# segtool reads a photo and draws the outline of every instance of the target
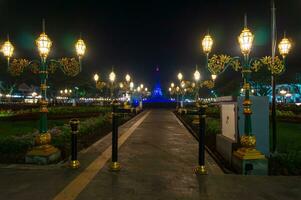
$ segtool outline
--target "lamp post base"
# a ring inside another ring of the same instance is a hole
[[[208,173],[205,166],[203,165],[199,165],[201,166],[196,167],[195,171],[194,169],[195,174],[200,175],[207,175]]]
[[[240,148],[234,152],[234,156],[235,156],[242,160],[261,159],[265,159],[265,155],[264,155],[259,151],[254,148],[250,148],[242,147]]]
[[[44,165],[48,164],[55,163],[60,160],[61,156],[61,154],[60,150],[51,145],[47,144],[45,145],[37,146],[35,147],[27,153],[25,158],[25,162],[29,164],[35,164]]]
[[[117,162],[112,162],[110,166],[110,171],[116,171],[114,172],[120,171],[121,167],[119,163]]]

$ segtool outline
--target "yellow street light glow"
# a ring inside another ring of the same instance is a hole
[[[179,86],[177,86],[176,89],[177,93],[180,89]]]
[[[209,34],[208,34],[203,38],[202,43],[203,52],[206,54],[209,54],[211,51],[213,43],[213,40]]]
[[[252,46],[254,38],[254,36],[250,30],[246,27],[242,30],[242,31],[240,35],[238,37],[238,43],[239,41],[241,51],[243,55],[248,55],[250,53]]]
[[[175,85],[172,81],[171,86],[171,88],[174,88]]]
[[[279,51],[282,56],[284,57],[289,54],[289,52],[291,48],[291,43],[288,38],[284,37],[280,42],[278,46]]]
[[[112,71],[109,75],[109,80],[112,82],[114,82],[116,78],[116,76],[114,72]]]
[[[80,39],[76,42],[75,47],[76,51],[79,58],[82,58],[80,57],[84,56],[86,50],[86,46],[83,40],[81,39]]]
[[[130,89],[133,89],[134,87],[134,83],[132,82],[130,82]]]
[[[143,89],[144,85],[142,84],[141,83],[140,88]]]
[[[200,80],[200,76],[201,76],[199,71],[197,69],[194,74],[194,77],[195,81],[199,81]]]
[[[66,89],[64,91],[66,95],[68,92],[68,90]]]
[[[13,55],[14,49],[14,47],[8,39],[3,45],[1,51],[2,51],[4,56],[8,58],[6,59],[11,59],[9,58]]]
[[[167,89],[169,90],[170,93],[172,89],[171,88]]]
[[[60,90],[60,94],[63,94],[63,90]]]
[[[69,90],[69,93],[72,93],[72,90]]]
[[[120,83],[119,86],[121,88],[125,87],[124,86],[123,83]]]
[[[181,83],[181,87],[184,88],[185,86],[185,82],[183,80]]]
[[[137,88],[138,93],[139,92],[140,92],[141,89],[139,85]]]
[[[51,45],[52,47],[52,42],[47,35],[43,32],[43,34],[42,32],[36,41],[36,46],[37,46],[41,57],[45,59],[48,55],[50,51]]]
[[[178,73],[177,77],[180,82],[183,78],[183,77],[182,73]]]
[[[97,74],[96,73],[93,77],[96,83],[99,79],[99,75]]]
[[[217,75],[213,74],[212,73],[211,77],[213,81],[215,81],[217,77]]]
[[[148,88],[145,88],[146,93],[148,90]]]
[[[125,77],[125,80],[128,82],[130,82],[131,78],[129,74],[128,73]]]

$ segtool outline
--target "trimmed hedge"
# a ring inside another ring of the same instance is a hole
[[[25,157],[27,151],[34,146],[34,139],[37,132],[35,133],[27,134],[19,137],[13,136],[4,137],[0,137],[0,163],[24,163]],[[90,145],[111,131],[111,120],[110,115],[108,112],[105,114],[101,114],[100,116],[86,119],[80,122],[79,128],[78,139],[78,148],[79,150],[86,147]],[[70,154],[71,132],[69,124],[65,124],[62,126],[55,127],[49,131],[52,137],[52,145],[58,148],[62,151],[62,159],[68,158]],[[128,115],[120,118],[119,117],[118,124],[121,124],[125,122],[130,119],[134,115]]]
[[[48,110],[48,118],[51,119],[60,119],[64,118],[81,117],[88,117],[97,116],[101,113],[106,113],[111,111],[111,107],[107,106],[108,107],[100,106],[87,106],[77,107],[67,106],[69,107],[63,106],[65,107],[49,107]],[[38,119],[39,117],[39,108],[31,108],[33,109],[20,110],[16,111],[8,110],[0,110],[0,120],[27,120]]]

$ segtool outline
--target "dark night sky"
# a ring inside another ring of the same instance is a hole
[[[41,30],[41,18],[46,17],[46,31],[54,43],[51,57],[72,56],[74,52],[74,43],[81,31],[88,48],[84,63],[84,73],[89,75],[95,72],[100,72],[102,77],[110,71],[112,65],[115,65],[115,70],[121,79],[126,72],[132,73],[136,81],[144,81],[150,85],[154,82],[152,75],[156,65],[160,66],[164,86],[176,77],[177,72],[181,70],[186,78],[192,77],[195,64],[203,65],[204,61],[203,55],[200,49],[200,40],[209,29],[211,34],[215,41],[213,52],[234,55],[240,54],[237,42],[237,36],[243,28],[243,13],[248,12],[248,23],[255,36],[255,42],[252,55],[260,57],[270,53],[270,0],[236,1],[232,0],[224,1],[219,0],[197,1],[182,0],[174,1],[152,0],[144,1],[123,1],[113,0],[99,1],[93,0],[73,1],[65,0],[39,1],[27,0],[22,1],[12,0],[6,1],[0,0],[0,38],[3,42],[8,32],[16,50],[15,56],[26,56],[31,57],[37,54],[33,42]],[[300,71],[301,62],[299,58],[301,39],[301,0],[291,0],[281,1],[276,1],[277,16],[278,41],[285,29],[287,34],[294,42],[292,52],[288,59],[288,69],[283,78],[294,79],[295,73]]]

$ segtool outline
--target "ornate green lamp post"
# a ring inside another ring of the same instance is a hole
[[[22,74],[22,72],[28,69],[32,71],[35,74],[39,74],[40,82],[40,90],[41,98],[39,102],[40,104],[40,114],[39,133],[35,139],[35,147],[27,153],[26,162],[30,163],[34,163],[45,164],[56,161],[60,156],[60,151],[56,148],[51,145],[51,135],[48,131],[47,122],[47,115],[48,111],[47,106],[48,102],[47,95],[47,82],[48,74],[53,73],[59,68],[68,76],[76,76],[80,72],[81,68],[81,59],[85,53],[86,47],[84,41],[80,38],[75,45],[79,61],[74,58],[62,58],[58,60],[47,60],[48,55],[51,49],[52,42],[48,36],[45,32],[45,26],[43,20],[43,31],[37,39],[36,44],[39,52],[40,60],[35,60],[29,61],[26,59],[15,59],[10,63],[14,48],[8,39],[2,47],[2,51],[8,62],[8,71],[14,76],[18,76]]]
[[[252,123],[251,118],[252,112],[251,107],[252,103],[250,99],[250,92],[251,88],[250,81],[252,72],[257,72],[261,66],[266,66],[270,70],[272,74],[280,74],[284,69],[284,61],[281,61],[277,56],[274,58],[267,56],[260,59],[252,58],[249,57],[253,44],[254,36],[250,30],[247,26],[247,20],[245,15],[245,24],[243,29],[241,33],[238,37],[238,40],[243,57],[232,57],[225,55],[214,55],[208,60],[209,52],[204,51],[207,56],[208,63],[207,63],[209,71],[214,75],[217,75],[221,73],[226,69],[231,66],[236,71],[240,71],[242,75],[243,80],[244,102],[243,100],[244,128],[244,135],[241,136],[240,141],[242,147],[237,150],[234,154],[241,159],[260,159],[265,157],[260,152],[255,149],[256,143],[256,139],[252,132]],[[281,42],[278,49],[284,49],[279,51],[284,58],[288,54],[289,48],[287,40],[281,46]],[[204,44],[209,41],[206,35],[203,41]]]
[[[185,83],[182,83],[183,77],[183,75],[180,71],[177,76],[179,83],[180,87],[181,85],[180,90],[182,95],[180,103],[180,106],[182,109],[183,105],[183,92],[185,85]],[[179,108],[178,106],[177,109]]]
[[[180,87],[175,85],[173,82],[172,82],[169,88],[170,95],[173,96],[171,95],[176,95],[176,110],[179,106],[179,101]]]
[[[128,74],[126,74],[125,79],[126,80],[119,83],[119,87],[123,94],[124,92],[125,96],[126,97],[127,97],[131,95],[132,94],[133,86],[134,88],[134,84],[135,83],[131,82],[131,76]],[[124,103],[124,108],[126,109],[130,109],[131,107],[130,102],[129,104],[130,100],[131,99],[126,99],[126,101]]]

